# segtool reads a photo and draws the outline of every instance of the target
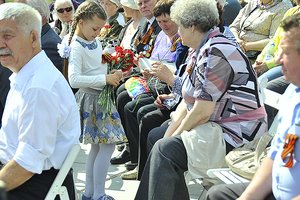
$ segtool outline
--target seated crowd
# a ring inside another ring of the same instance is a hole
[[[2,0],[0,5],[0,179],[5,183],[7,200],[22,199],[29,200],[44,199],[68,152],[74,144],[83,143],[91,146],[85,165],[86,181],[82,200],[114,200],[105,193],[105,183],[109,165],[125,164],[127,171],[120,176],[123,180],[140,180],[135,199],[181,200],[190,199],[186,181],[192,179],[204,179],[207,170],[226,166],[225,155],[232,150],[262,136],[274,119],[277,110],[263,105],[259,83],[267,82],[267,88],[283,95],[282,106],[289,104],[288,108],[280,109],[278,132],[274,137],[268,155],[249,184],[215,185],[209,189],[205,198],[209,200],[234,199],[244,200],[253,199],[300,199],[299,182],[300,144],[298,138],[300,134],[299,96],[300,78],[300,0],[251,0],[243,6],[236,0],[89,0],[82,1],[68,0],[55,0],[50,4],[45,0],[13,0],[6,2]],[[70,199],[75,200],[74,182],[71,170],[63,183],[67,188]],[[116,148],[120,153],[115,157],[111,157]]]

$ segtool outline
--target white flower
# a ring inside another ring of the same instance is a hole
[[[57,44],[58,51],[59,55],[63,58],[68,58],[70,54],[71,50],[71,47],[66,44],[68,43],[62,42],[61,44]]]

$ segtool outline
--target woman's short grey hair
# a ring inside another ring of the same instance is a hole
[[[171,8],[171,18],[176,24],[181,25],[185,28],[192,27],[190,26],[195,26],[198,31],[202,32],[206,32],[212,28],[213,27],[218,25],[219,23],[219,15],[217,7],[216,2],[215,0],[176,0],[172,7]]]
[[[48,21],[50,17],[50,10],[48,5],[46,1],[47,0],[25,0],[24,4],[25,2],[28,6],[29,5],[34,8],[40,13],[42,17],[46,19]]]
[[[6,3],[1,5],[0,6],[0,20],[14,20],[17,24],[19,29],[20,28],[22,32],[22,33],[27,34],[34,30],[38,32],[38,36],[40,39],[41,34],[42,24],[42,20],[41,16],[38,11],[30,6],[23,3]]]

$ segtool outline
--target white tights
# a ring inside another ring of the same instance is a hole
[[[85,191],[84,195],[87,197],[91,197],[96,200],[105,194],[105,183],[108,169],[110,162],[110,160],[115,148],[115,144],[91,144],[91,149],[87,159],[86,166],[86,182]]]

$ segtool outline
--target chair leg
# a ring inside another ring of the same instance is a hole
[[[202,192],[201,192],[199,197],[198,200],[205,200],[205,197],[207,192],[206,188],[202,186]]]
[[[61,186],[60,190],[59,191],[59,195],[61,200],[70,200],[67,189],[65,186]]]

